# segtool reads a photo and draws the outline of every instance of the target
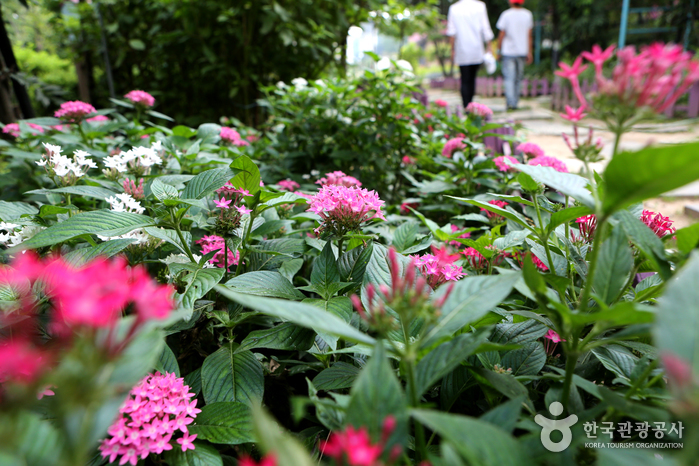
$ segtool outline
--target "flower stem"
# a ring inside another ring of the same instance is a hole
[[[567,411],[568,409],[572,380],[577,360],[577,335],[573,335],[570,344],[573,348],[571,350],[565,351],[566,356],[565,373],[562,395],[562,403]]]
[[[592,255],[584,287],[579,302],[579,311],[581,314],[587,312],[588,304],[590,297],[592,285],[597,263],[602,240],[607,226],[605,219],[602,219],[601,223],[595,233],[592,248]]]
[[[242,239],[241,246],[241,250],[238,264],[236,268],[235,276],[237,277],[242,271],[243,261],[246,255],[247,251],[246,246],[247,248],[248,239],[251,233],[252,227],[255,217],[255,209],[254,207],[250,215],[249,222],[246,230]]]
[[[171,218],[173,225],[187,256],[193,263],[197,262],[193,256],[188,244],[185,240],[180,227],[179,221],[176,217],[173,209],[170,209]]]
[[[548,242],[549,235],[543,233],[540,237],[544,245],[545,250],[548,263],[549,267],[549,272],[555,275],[555,270]],[[540,208],[538,201],[538,195],[533,193],[533,199],[537,215],[540,230],[543,232],[543,226]]]

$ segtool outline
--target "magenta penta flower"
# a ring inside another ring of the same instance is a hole
[[[592,243],[597,224],[596,216],[593,214],[577,218],[575,222],[577,223],[579,228],[582,240],[587,243]]]
[[[440,107],[444,108],[448,106],[448,103],[445,101],[440,99],[436,99],[434,103],[439,107]]]
[[[444,157],[451,158],[455,152],[462,150],[466,148],[466,146],[463,141],[466,138],[462,137],[456,137],[447,141],[442,151],[442,154]]]
[[[443,247],[439,249],[433,246],[432,249],[433,254],[425,254],[421,256],[410,256],[414,259],[415,264],[426,278],[429,285],[434,288],[448,281],[457,281],[464,277],[463,267],[454,264],[461,258],[459,254],[451,254],[447,248]]]
[[[292,192],[296,190],[300,187],[298,183],[290,179],[285,179],[287,180],[282,180],[277,183],[277,187],[278,186],[280,190],[285,191]]]
[[[108,430],[108,436],[99,447],[102,456],[112,463],[120,457],[119,465],[128,463],[135,466],[140,459],[144,459],[151,453],[160,454],[164,451],[173,449],[172,441],[174,436],[183,435],[175,441],[180,444],[183,452],[189,449],[195,450],[193,442],[197,435],[190,435],[187,426],[193,423],[200,409],[196,408],[197,402],[195,394],[189,392],[189,387],[184,384],[184,379],[176,377],[174,373],[157,373],[147,376],[131,390],[129,395],[120,408],[120,415]]]
[[[155,104],[155,99],[152,95],[147,92],[140,90],[132,90],[124,96],[127,99],[136,105],[139,105],[143,107],[151,107]]]
[[[499,171],[506,172],[511,172],[515,171],[515,168],[509,165],[505,161],[507,160],[516,164],[520,162],[517,159],[511,156],[500,156],[493,159],[493,163],[494,162]]]
[[[659,213],[648,210],[643,210],[640,220],[644,223],[661,239],[668,235],[674,234],[676,230],[672,225],[673,221]]]
[[[466,256],[467,260],[473,270],[483,270],[488,267],[488,261],[479,251],[472,247],[467,247],[463,252],[464,256]]]
[[[80,101],[69,101],[61,104],[60,108],[54,114],[55,117],[70,123],[78,123],[85,119],[86,116],[96,112],[96,109],[91,104]]]
[[[361,229],[362,224],[374,219],[386,220],[381,209],[385,202],[380,200],[376,192],[356,187],[349,187],[337,185],[324,185],[320,191],[309,200],[310,206],[308,211],[318,214],[321,218],[321,225],[315,230],[317,234],[327,232],[340,237],[351,231],[357,231]]]
[[[9,123],[3,127],[2,131],[4,134],[8,134],[16,138],[20,136],[20,128],[18,123]],[[33,123],[26,123],[31,128],[33,133],[44,133],[43,127]]]
[[[563,118],[574,123],[578,122],[584,118],[588,114],[584,113],[585,107],[584,105],[576,109],[575,109],[567,105],[565,107],[565,113],[559,115]]]
[[[320,178],[316,183],[322,186],[331,185],[336,185],[348,187],[361,187],[362,183],[354,177],[347,175],[341,171],[334,171],[334,172],[325,173],[325,177]]]
[[[466,112],[476,116],[483,117],[487,117],[492,115],[493,111],[486,105],[475,102],[470,102],[466,108]]]
[[[225,247],[225,239],[216,235],[208,235],[195,242],[202,247],[202,254],[206,255],[212,251],[216,251],[213,257],[208,262],[220,268],[225,268],[226,260],[224,253],[224,249],[227,249],[227,264],[229,268],[234,265],[238,265],[240,257],[239,252]]]
[[[234,146],[248,146],[249,142],[242,138],[238,131],[232,128],[228,127],[222,127],[219,135],[221,140]]]
[[[544,150],[538,145],[534,143],[530,142],[526,142],[518,145],[517,149],[520,153],[531,157],[535,157],[544,156]]]
[[[397,424],[394,416],[387,416],[383,422],[381,438],[379,442],[375,444],[372,442],[366,427],[355,428],[351,426],[346,427],[344,431],[332,433],[327,441],[321,440],[319,446],[322,454],[335,460],[338,464],[346,464],[354,466],[372,466],[383,464],[380,460],[384,452],[386,444]],[[398,449],[390,452],[389,464],[393,464],[401,452],[400,447]]]
[[[561,161],[556,158],[548,156],[538,156],[528,162],[529,165],[550,167],[559,172],[568,173],[567,165]]]
[[[566,340],[561,338],[559,334],[550,328],[544,337],[544,344],[545,350],[548,356],[552,356],[558,343],[561,342],[565,342]]]

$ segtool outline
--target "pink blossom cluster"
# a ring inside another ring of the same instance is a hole
[[[577,218],[575,221],[578,225],[581,237],[581,240],[587,243],[592,243],[597,224],[597,220],[594,214],[589,215]]]
[[[481,207],[480,211],[486,214],[489,219],[498,223],[502,221],[503,217],[497,213]],[[496,200],[495,199],[490,201],[487,203],[503,209],[509,204],[506,201]]]
[[[475,102],[470,102],[466,108],[466,112],[480,117],[487,117],[492,115],[493,111],[486,105]]]
[[[372,442],[366,427],[355,428],[349,425],[343,432],[333,432],[327,441],[320,441],[320,449],[323,455],[334,459],[337,465],[362,466],[378,466],[384,464],[380,460],[384,453],[385,445],[396,426],[396,419],[392,416],[387,416],[383,423],[382,433],[380,441],[376,445]],[[397,446],[389,452],[388,465],[394,464],[402,452],[400,446]]]
[[[588,103],[580,89],[578,77],[587,66],[582,64],[583,57],[593,64],[595,68],[598,91],[600,95],[617,98],[622,104],[634,107],[647,107],[660,114],[676,102],[695,82],[699,81],[699,61],[692,59],[692,54],[683,50],[682,46],[658,43],[642,47],[637,54],[636,47],[628,46],[616,51],[617,63],[610,79],[603,75],[603,65],[614,53],[615,46],[610,46],[605,51],[595,44],[591,52],[584,52],[577,58],[572,66],[560,63],[561,70],[555,73],[570,80],[575,94],[583,107],[588,107]]]
[[[145,459],[150,453],[159,454],[172,448],[171,439],[178,431],[184,435],[176,440],[180,445],[183,452],[196,449],[193,443],[198,434],[190,435],[187,426],[192,423],[201,410],[196,408],[197,402],[195,394],[189,392],[189,387],[184,384],[184,379],[176,377],[174,373],[157,373],[147,376],[131,390],[130,395],[121,406],[119,419],[107,430],[109,437],[105,439],[99,447],[102,456],[112,463],[120,456],[120,466],[128,463],[135,466],[140,459]]]
[[[287,180],[282,180],[277,183],[278,186],[280,190],[284,191],[293,192],[299,188],[300,186],[297,182],[290,179],[285,179]]]
[[[108,122],[109,120],[108,116],[102,115],[96,115],[96,116],[89,118],[85,120],[89,123],[97,123]]]
[[[518,145],[517,149],[521,154],[525,154],[526,156],[537,157],[544,156],[544,151],[539,145],[530,142],[526,142]]]
[[[90,104],[80,101],[69,101],[61,104],[60,108],[54,114],[55,117],[70,123],[78,123],[84,119],[88,115],[96,112],[96,109]]]
[[[538,156],[528,162],[529,165],[550,167],[559,172],[564,173],[568,173],[568,169],[564,162],[561,161],[554,157],[546,156]]]
[[[443,157],[451,158],[454,152],[462,150],[466,148],[466,145],[463,143],[464,137],[457,137],[450,139],[446,142],[442,152]]]
[[[433,254],[426,254],[422,256],[412,256],[415,260],[415,265],[419,267],[422,273],[427,279],[429,285],[434,289],[446,281],[457,281],[464,277],[463,267],[454,264],[460,258],[459,254],[450,254],[446,247],[438,249],[432,245],[432,250]]]
[[[277,466],[276,456],[273,454],[269,454],[261,458],[260,462],[257,462],[248,456],[244,456],[240,458],[238,462],[238,466]]]
[[[4,134],[8,134],[16,138],[20,136],[20,128],[18,123],[9,123],[3,127],[2,131]],[[44,133],[44,129],[39,125],[32,123],[27,123],[28,126],[37,133]]]
[[[343,236],[346,232],[359,230],[362,224],[376,218],[385,220],[382,210],[383,203],[376,192],[356,187],[348,187],[340,185],[324,185],[309,201],[310,206],[308,211],[318,214],[321,218],[322,224],[315,230],[317,234],[326,231],[339,236]]]
[[[235,146],[248,146],[249,142],[242,138],[238,131],[232,128],[228,127],[221,127],[220,133],[219,135],[222,141],[231,144]]]
[[[206,236],[195,242],[202,246],[202,254],[205,255],[213,251],[217,251],[209,261],[209,263],[213,264],[220,268],[225,268],[226,260],[224,255],[225,241],[222,237],[215,235],[209,235],[211,236]],[[227,253],[227,262],[230,272],[230,267],[239,263],[240,255],[238,251],[234,251],[228,248]]]
[[[440,99],[438,99],[434,102],[438,107],[445,108],[449,105],[448,104],[446,101]]]
[[[155,99],[152,95],[147,92],[140,90],[133,90],[128,92],[124,97],[130,101],[134,104],[139,105],[145,107],[151,107],[155,104]]]
[[[17,383],[28,384],[37,380],[51,360],[50,353],[39,348],[26,338],[20,337],[8,341],[0,342],[0,384],[10,381]]]
[[[661,239],[668,235],[675,234],[676,228],[672,227],[673,221],[659,213],[648,210],[643,210],[640,220],[644,223]]]
[[[463,246],[461,245],[463,244],[458,241],[454,240],[448,243],[453,246],[458,247]],[[451,225],[450,228],[451,228],[452,234],[456,233],[460,231],[459,227],[455,225]],[[464,232],[457,237],[459,238],[470,238],[470,232]]]
[[[349,187],[361,187],[362,183],[354,177],[347,175],[341,171],[337,171],[333,172],[327,173],[326,172],[325,177],[319,179],[316,183],[322,186],[331,185],[335,185]]]
[[[130,179],[126,178],[123,182],[124,193],[131,195],[135,200],[140,200],[145,198],[144,191],[144,178],[139,178],[139,184],[137,185]]]
[[[482,270],[488,267],[488,262],[486,258],[476,249],[472,247],[468,247],[462,252],[466,258],[472,269],[477,270]]]
[[[509,165],[505,161],[507,160],[516,164],[520,162],[517,159],[511,156],[500,156],[493,159],[493,161],[498,169],[503,172],[511,172],[516,171],[515,168]]]
[[[523,253],[518,251],[513,254],[513,256],[519,263],[520,267],[523,267],[524,258],[528,255],[531,259],[533,263],[540,271],[544,272],[548,272],[549,268],[535,255],[529,252]]]

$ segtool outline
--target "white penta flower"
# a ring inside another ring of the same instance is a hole
[[[282,90],[287,88],[288,86],[282,81],[278,81],[280,82],[277,82],[276,86],[278,89],[282,89]]]
[[[141,206],[141,204],[130,195],[125,193],[121,193],[114,196],[111,196],[105,199],[108,204],[109,202],[112,211],[119,212],[129,212],[141,214],[145,211],[145,208]]]
[[[300,90],[306,88],[308,85],[308,81],[303,78],[299,77],[292,80],[292,84],[295,86],[296,90]]]
[[[413,67],[411,63],[405,60],[402,60],[402,59],[395,62],[397,67],[402,70],[411,72],[413,71]]]
[[[391,67],[391,62],[389,58],[388,57],[384,57],[377,62],[375,66],[378,71],[382,71],[387,70]]]
[[[32,237],[45,228],[34,224],[25,225],[21,225],[10,223],[0,222],[0,245],[8,247],[13,247],[18,245]]]
[[[125,173],[127,170],[127,165],[125,159],[120,155],[114,155],[103,158],[103,162],[105,167],[113,169],[121,173]]]

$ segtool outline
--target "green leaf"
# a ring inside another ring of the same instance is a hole
[[[237,173],[231,182],[236,188],[241,188],[247,190],[252,196],[260,190],[260,173],[256,164],[248,157],[243,155],[234,160],[230,165],[230,168],[236,171]]]
[[[537,375],[546,363],[547,355],[541,342],[531,342],[522,348],[507,352],[502,359],[502,367],[507,369],[512,368],[512,374],[516,376],[533,375]]]
[[[6,222],[19,218],[23,215],[27,214],[32,215],[37,214],[39,210],[35,207],[27,203],[21,202],[9,202],[0,200],[0,219]]]
[[[619,221],[630,241],[636,245],[654,264],[658,271],[664,279],[670,279],[672,272],[666,257],[663,243],[652,230],[639,219],[627,210],[623,210],[614,215]]]
[[[117,193],[103,187],[91,186],[84,186],[74,186],[50,189],[38,189],[26,192],[25,195],[32,194],[46,194],[50,193],[61,194],[72,194],[85,197],[105,200],[106,198],[115,196]]]
[[[225,287],[235,292],[258,296],[263,296],[281,298],[292,300],[300,300],[306,297],[294,287],[293,284],[278,272],[268,271],[254,271],[245,273],[231,279],[225,283]]]
[[[502,302],[510,293],[515,284],[521,277],[520,272],[500,275],[467,277],[457,282],[442,307],[442,314],[438,321],[428,332],[424,340],[423,347],[427,347],[443,336],[452,334],[468,324],[476,321],[485,315],[493,308]],[[448,288],[443,286],[438,289],[433,298],[435,300],[439,299],[447,292]]]
[[[399,253],[411,246],[415,243],[416,236],[419,230],[419,223],[412,221],[401,224],[395,231],[393,237],[392,245],[393,245]]]
[[[347,363],[339,361],[334,364],[329,368],[322,371],[313,379],[313,383],[318,390],[323,390],[327,391],[332,390],[338,390],[352,387],[360,372],[360,368]]]
[[[482,415],[479,419],[487,422],[511,434],[515,429],[521,413],[521,409],[526,397],[518,397],[501,404]]]
[[[284,319],[307,328],[313,329],[317,332],[322,331],[345,338],[351,341],[373,345],[376,340],[356,329],[337,316],[323,311],[312,305],[285,300],[247,295],[232,291],[223,286],[219,286],[215,289],[225,297],[244,306],[262,313]]]
[[[340,274],[337,265],[337,260],[333,251],[332,242],[328,240],[320,255],[316,258],[311,275],[311,284],[319,289],[326,290],[330,284],[340,281]]]
[[[98,257],[103,257],[108,258],[118,254],[135,241],[134,239],[127,238],[129,239],[116,239],[107,241],[94,246],[74,250],[68,253],[63,258],[74,266],[80,266]]]
[[[174,230],[157,227],[146,227],[142,229],[149,235],[173,245],[182,253],[186,255],[187,249],[182,243],[176,231]],[[184,231],[182,233],[184,238],[187,243],[187,247],[191,246],[192,242],[192,237],[190,232]]]
[[[220,188],[234,176],[234,172],[227,168],[215,168],[198,174],[187,183],[180,197],[183,199],[203,199],[215,191]]]
[[[64,448],[64,438],[49,419],[42,419],[36,414],[24,410],[19,412],[19,417],[9,419],[5,418],[1,421],[7,426],[11,425],[17,439],[15,453],[23,459],[23,463],[4,463],[0,458],[0,464],[12,465],[18,464],[50,466],[58,463]],[[7,447],[5,443],[3,450]]]
[[[608,215],[615,211],[683,186],[699,178],[699,166],[696,162],[696,155],[699,150],[699,142],[679,145],[666,145],[647,148],[634,152],[623,152],[614,156],[607,166],[603,175],[606,188],[603,204],[604,215]]]
[[[196,265],[192,264],[189,274],[184,277],[187,284],[184,294],[176,295],[176,299],[180,302],[181,307],[189,310],[193,310],[195,301],[202,298],[216,285],[220,282],[224,275],[224,270],[221,268],[208,268],[204,269],[200,268]]]
[[[413,409],[411,415],[443,438],[449,441],[470,464],[485,466],[516,466],[528,464],[528,458],[522,450],[519,443],[509,434],[488,422],[470,417],[439,412],[429,410]]]
[[[633,256],[626,237],[621,228],[616,227],[612,232],[612,235],[602,244],[598,261],[596,272],[593,279],[593,288],[597,296],[604,302],[608,304],[612,303],[620,296],[632,270],[633,266]]]
[[[167,344],[165,344],[162,351],[158,361],[155,366],[155,369],[163,374],[168,373],[174,373],[178,377],[180,377],[180,372],[178,363],[176,357],[173,352]]]
[[[159,201],[163,202],[167,200],[179,199],[179,192],[175,187],[170,185],[162,182],[158,177],[151,182],[150,188],[153,194]]]
[[[596,450],[598,460],[596,466],[626,466],[630,465],[639,466],[679,466],[680,464],[674,457],[667,455],[658,455],[655,450],[645,449],[619,448],[609,449],[601,448]]]
[[[130,47],[136,50],[141,51],[145,50],[146,47],[144,42],[138,39],[132,39],[128,41]]]
[[[591,210],[587,207],[583,206],[579,206],[575,207],[571,207],[552,213],[549,223],[546,227],[547,232],[550,234],[560,225],[590,214]]]
[[[522,322],[497,324],[489,340],[493,343],[504,344],[523,344],[533,342],[545,335],[549,329],[545,325],[533,319],[529,319]]]
[[[351,321],[353,313],[353,307],[350,299],[345,296],[339,296],[329,299],[331,300],[317,299],[305,299],[303,303],[312,305],[328,313],[331,313],[340,318],[345,322],[349,323]],[[319,337],[327,343],[332,350],[336,350],[339,338],[338,336],[316,328]]]
[[[493,212],[518,224],[534,232],[534,228],[524,216],[513,210],[508,210],[489,203],[471,199],[449,196],[445,196],[456,200],[480,207],[488,211]]]
[[[682,253],[687,254],[697,247],[699,244],[699,223],[696,223],[687,227],[677,230],[675,234],[677,241],[677,247]],[[0,212],[0,217],[2,217],[1,210]]]
[[[534,165],[512,164],[518,171],[526,173],[536,180],[562,193],[570,196],[591,209],[595,208],[594,200],[588,189],[589,184],[588,180],[578,175],[567,173],[561,173],[550,167]]]
[[[250,351],[234,353],[229,346],[222,347],[205,359],[202,368],[202,391],[207,404],[217,402],[230,402],[235,401],[247,404],[259,404],[262,399],[264,388],[264,380],[262,366]]]
[[[525,173],[521,173],[517,176],[517,180],[520,184],[522,188],[525,192],[536,192],[539,188],[539,184],[530,176]]]
[[[315,333],[311,330],[296,325],[291,323],[283,323],[283,324],[267,329],[258,330],[250,332],[241,343],[236,352],[257,348],[269,348],[283,350],[293,350],[306,351],[314,344]]]
[[[234,445],[250,442],[254,442],[251,411],[248,405],[238,402],[215,402],[203,406],[200,413],[196,416],[195,424],[188,426],[190,435],[197,434],[197,440],[207,440],[212,443]]]
[[[697,304],[699,300],[699,251],[693,251],[684,267],[677,272],[672,280],[667,283],[664,295],[658,299],[656,322],[653,332],[655,344],[661,352],[666,352],[684,360],[692,369],[692,373],[699,374],[699,336],[696,331],[699,326],[699,308]]]
[[[457,336],[452,340],[439,345],[420,360],[416,368],[416,392],[421,395],[444,376],[449,373],[471,354],[476,349],[487,340],[487,334],[482,331],[463,334]]]
[[[109,237],[123,235],[139,228],[154,225],[153,219],[147,216],[133,213],[104,210],[82,212],[41,232],[9,251],[21,249],[32,249],[64,242],[75,237],[87,234],[96,234]]]
[[[363,426],[368,428],[370,435],[374,438],[380,438],[384,419],[390,415],[395,416],[399,424],[398,431],[407,428],[405,416],[406,400],[399,382],[386,356],[382,342],[378,342],[374,347],[374,352],[368,363],[361,371],[350,393],[350,399],[346,414],[346,422],[358,428]]]
[[[340,275],[340,281],[345,282],[362,283],[366,269],[373,254],[373,242],[371,242],[364,248],[357,247],[341,255],[341,256],[337,263]]]
[[[606,368],[622,379],[630,380],[633,369],[638,359],[628,349],[619,345],[614,344],[603,347],[598,347],[590,350],[604,366]]]
[[[481,379],[481,383],[484,381],[493,388],[507,397],[513,399],[520,397],[528,397],[528,389],[523,385],[513,376],[509,374],[498,373],[488,369],[482,368],[470,368],[471,372]]]
[[[283,430],[276,421],[261,408],[253,408],[253,422],[255,437],[262,451],[267,454],[274,454],[277,466],[316,466],[316,462],[311,457],[307,451],[296,438]]]
[[[195,449],[183,452],[178,445],[171,450],[167,451],[163,458],[169,466],[223,466],[223,461],[219,452],[212,446],[195,440]]]

